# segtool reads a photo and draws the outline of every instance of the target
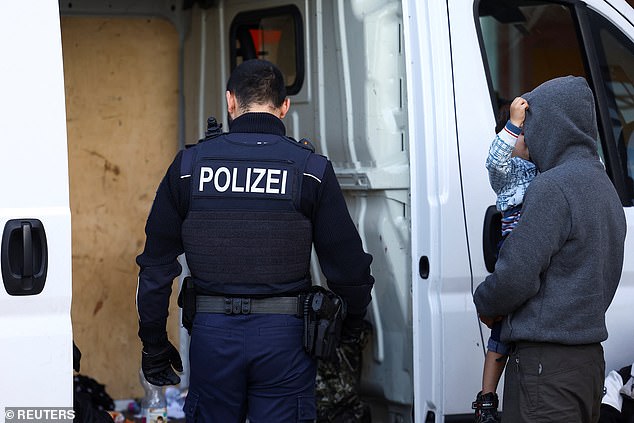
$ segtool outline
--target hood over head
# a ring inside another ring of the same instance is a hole
[[[531,159],[535,164],[540,172],[544,172],[566,161],[586,158],[593,158],[598,159],[597,146],[597,139],[598,133],[593,94],[586,81],[583,77],[566,76],[552,79],[543,83],[530,92],[526,93],[522,97],[527,100],[529,106],[527,110],[524,125],[525,142],[528,148]]]

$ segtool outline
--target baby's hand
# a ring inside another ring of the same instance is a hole
[[[513,101],[510,106],[510,120],[512,124],[518,127],[522,127],[524,123],[526,110],[529,106],[526,100],[521,97],[516,97]]]

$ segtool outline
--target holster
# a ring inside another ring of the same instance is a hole
[[[196,311],[196,293],[194,283],[191,277],[185,277],[182,284],[177,300],[178,306],[182,308],[182,324],[190,336]]]
[[[333,357],[336,349],[340,342],[343,321],[346,314],[346,307],[343,299],[333,292],[319,286],[313,286],[303,299],[304,329],[303,343],[305,351],[314,358],[323,359],[327,360]]]

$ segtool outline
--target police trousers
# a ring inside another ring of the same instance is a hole
[[[512,348],[505,373],[502,423],[596,423],[599,418],[605,368],[603,349],[600,344],[576,345],[572,346],[548,343],[519,342]]]
[[[303,330],[303,320],[293,315],[271,314],[249,314],[227,315],[219,313],[196,313],[191,334],[190,355],[190,385],[184,408],[187,423],[242,423],[248,418],[250,423],[313,422],[316,418],[315,380],[316,376],[316,362],[304,350],[302,342]]]

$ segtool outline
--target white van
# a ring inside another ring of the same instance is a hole
[[[366,248],[374,257],[372,269],[376,280],[369,317],[375,330],[364,357],[361,393],[372,404],[373,422],[472,422],[471,403],[480,388],[485,344],[489,331],[477,319],[471,293],[495,266],[493,253],[500,225],[484,164],[493,133],[499,105],[553,77],[571,74],[585,76],[595,94],[600,136],[600,155],[623,203],[629,227],[622,281],[608,313],[609,338],[605,343],[606,369],[619,368],[633,361],[631,303],[634,293],[634,28],[634,9],[624,0],[246,0],[137,2],[84,0],[60,3],[60,14],[158,15],[173,20],[181,38],[181,146],[201,138],[209,114],[227,122],[223,90],[230,70],[244,59],[258,57],[273,61],[285,72],[292,106],[285,120],[290,137],[311,139],[317,151],[331,158]],[[22,7],[37,9],[44,22],[36,26],[20,21],[34,18],[16,5],[1,5],[9,27],[1,26],[3,47],[12,47],[0,71],[8,95],[1,96],[3,194],[0,200],[1,223],[17,219],[20,223],[7,238],[27,239],[24,218],[42,221],[48,245],[48,273],[45,288],[37,295],[15,295],[0,289],[0,345],[16,345],[1,352],[0,406],[70,404],[70,242],[58,15],[48,0]],[[3,242],[3,279],[8,266],[20,266],[26,254],[13,256],[17,263],[5,263]],[[32,373],[47,383],[13,383]],[[43,119],[52,138],[34,136]],[[36,347],[44,336],[51,350],[44,354]],[[312,269],[316,280],[322,282],[316,258]],[[28,91],[19,81],[29,77]]]
[[[27,6],[18,2],[3,2],[0,6],[0,123],[0,225],[2,236],[0,264],[3,284],[0,290],[0,416],[0,421],[5,421],[5,407],[72,407],[73,389],[72,371],[71,288],[71,216],[70,212],[64,86],[58,3],[53,1],[37,0]],[[12,415],[7,411],[7,422]]]

